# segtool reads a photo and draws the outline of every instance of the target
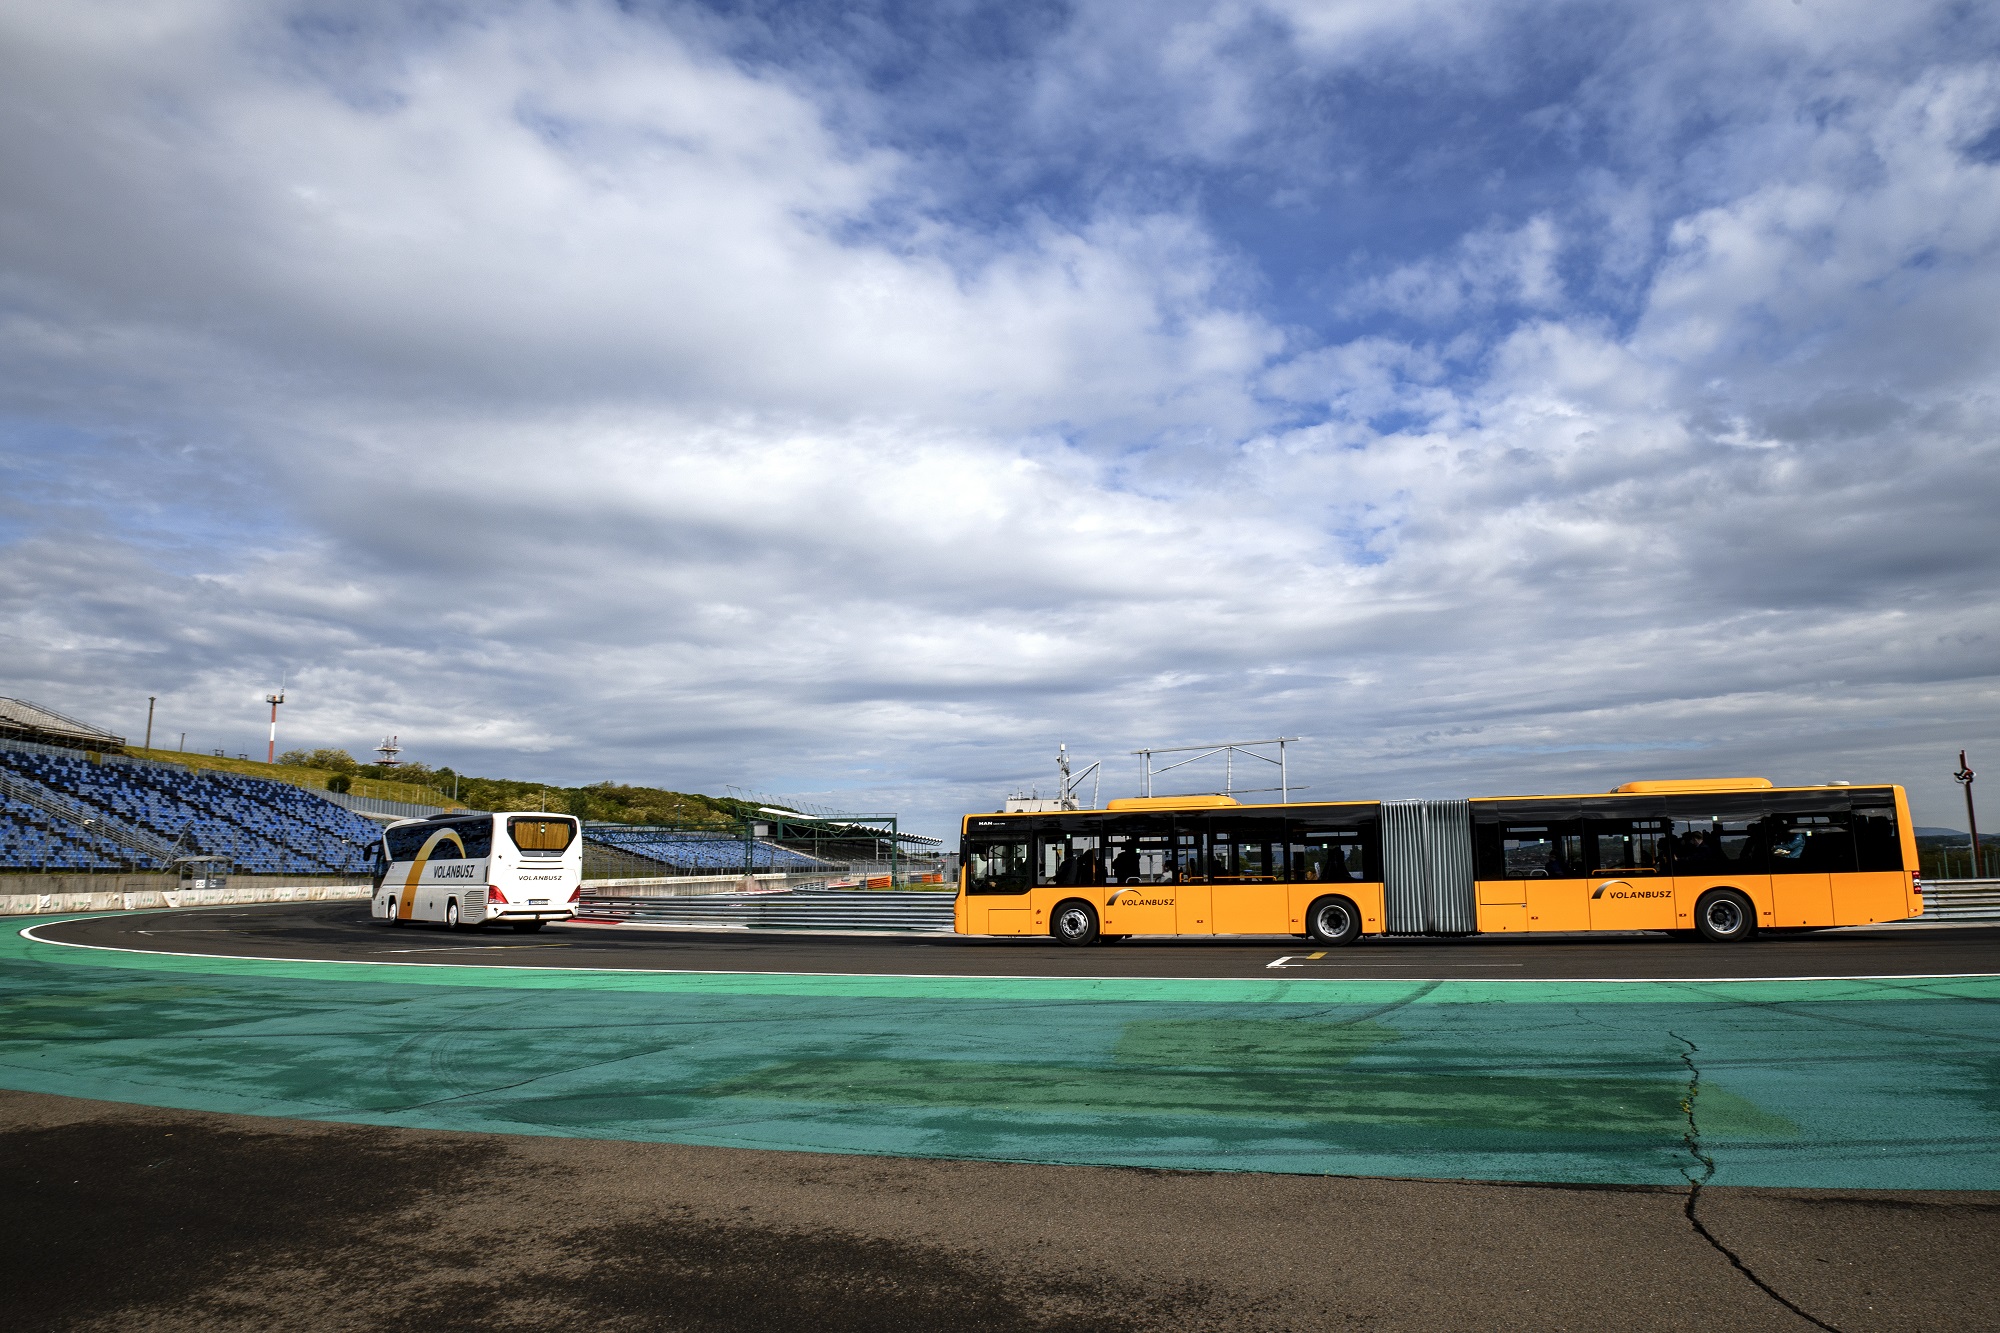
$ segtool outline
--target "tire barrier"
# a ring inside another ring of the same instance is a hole
[[[750,895],[713,894],[696,897],[653,897],[593,895],[586,885],[579,918],[653,925],[726,927],[772,930],[892,931],[951,934],[955,894],[940,892],[870,892],[812,889]]]

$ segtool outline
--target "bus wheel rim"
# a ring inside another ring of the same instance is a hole
[[[1726,899],[1722,899],[1709,904],[1707,911],[1708,924],[1714,929],[1723,933],[1733,933],[1740,925],[1741,916],[1734,902]]]
[[[1321,933],[1328,935],[1337,935],[1345,930],[1347,923],[1346,911],[1337,904],[1329,904],[1321,908],[1318,917],[1318,925]]]

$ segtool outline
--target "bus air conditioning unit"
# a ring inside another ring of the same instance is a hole
[[[1469,800],[1408,800],[1384,802],[1381,807],[1386,932],[1402,934],[1470,934],[1478,931]]]

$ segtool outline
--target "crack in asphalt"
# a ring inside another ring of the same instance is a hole
[[[1689,1039],[1672,1031],[1668,1034],[1683,1045],[1680,1058],[1689,1073],[1687,1090],[1679,1105],[1686,1122],[1682,1145],[1700,1169],[1698,1174],[1685,1165],[1680,1169],[1689,1186],[1683,1212],[1693,1230],[1749,1281],[1773,1300],[1808,1323],[1829,1333],[1841,1333],[1837,1326],[1818,1318],[1778,1291],[1747,1265],[1740,1255],[1726,1245],[1707,1227],[1698,1214],[1698,1206],[1703,1188],[1716,1172],[1715,1162],[1702,1145],[1696,1113],[1696,1106],[1700,1091],[1700,1071],[1695,1059],[1700,1049]]]

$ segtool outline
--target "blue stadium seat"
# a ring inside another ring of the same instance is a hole
[[[94,812],[179,847],[184,854],[226,855],[240,872],[279,874],[359,873],[369,868],[379,826],[304,789],[277,782],[210,770],[195,771],[169,764],[104,762],[0,748],[0,766]],[[129,864],[134,854],[18,802],[0,802],[0,864],[17,869],[115,870]]]

